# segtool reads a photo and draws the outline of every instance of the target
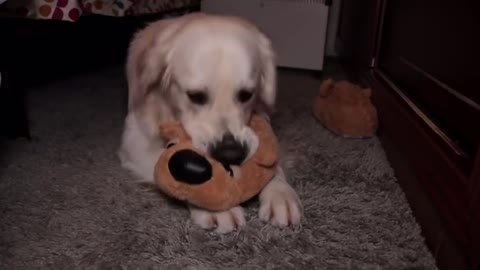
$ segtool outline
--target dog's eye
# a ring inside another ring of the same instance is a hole
[[[238,101],[242,102],[240,103],[245,103],[247,102],[253,97],[253,93],[250,91],[242,89],[242,90],[239,91],[237,97]]]
[[[207,103],[208,101],[208,97],[206,93],[199,91],[188,91],[187,93],[188,97],[192,103],[199,105],[203,105]]]

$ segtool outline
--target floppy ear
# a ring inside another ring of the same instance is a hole
[[[155,29],[145,29],[144,31],[137,34],[130,45],[127,61],[127,75],[129,94],[128,107],[131,109],[140,106],[151,91],[158,90],[167,89],[169,84],[169,73],[167,55],[171,46],[167,38],[163,38],[156,33]]]
[[[268,111],[272,111],[274,109],[276,100],[276,61],[274,52],[270,41],[265,35],[261,33],[259,38],[260,56],[260,90],[259,94],[261,101]]]

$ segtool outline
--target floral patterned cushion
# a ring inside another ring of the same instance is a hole
[[[124,16],[141,15],[165,12],[181,8],[193,7],[199,4],[200,0],[8,0],[5,4],[6,8],[17,16],[38,19],[52,19],[70,21],[76,21],[83,14],[96,14],[108,16],[115,16],[119,17]]]

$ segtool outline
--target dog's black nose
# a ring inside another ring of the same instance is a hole
[[[232,134],[227,133],[222,137],[221,141],[212,146],[209,151],[212,157],[221,163],[225,166],[232,165],[240,165],[245,159],[247,155],[248,150],[245,144],[243,144],[236,140]]]

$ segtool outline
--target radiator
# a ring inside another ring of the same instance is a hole
[[[201,11],[208,13],[234,15],[242,17],[257,25],[272,41],[273,47],[276,53],[278,66],[284,67],[315,70],[322,70],[324,62],[326,38],[329,7],[324,0],[202,0]]]

